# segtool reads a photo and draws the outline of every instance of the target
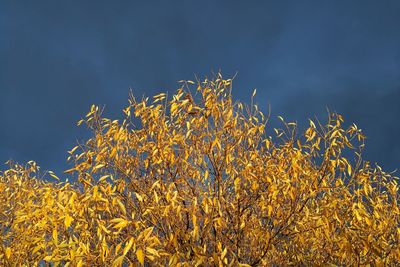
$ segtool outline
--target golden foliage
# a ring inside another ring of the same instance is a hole
[[[104,118],[96,105],[78,124],[86,124],[93,133],[92,138],[69,151],[72,168],[66,171],[76,182],[61,182],[53,172],[49,173],[58,183],[47,183],[39,178],[39,169],[33,161],[24,166],[10,163],[10,168],[0,174],[0,261],[3,266],[31,266],[46,262],[64,266],[136,266],[140,265],[163,266],[232,266],[295,265],[394,265],[400,261],[399,189],[396,177],[362,160],[361,155],[365,137],[355,125],[345,128],[340,114],[331,113],[326,124],[310,121],[310,125],[301,136],[297,134],[297,124],[283,121],[283,129],[275,129],[276,137],[266,135],[267,118],[253,102],[248,107],[239,102],[234,103],[231,96],[232,80],[224,80],[219,73],[215,79],[201,82],[181,81],[181,86],[170,100],[165,93],[138,101],[130,94],[128,107],[124,109],[125,119],[121,122]]]

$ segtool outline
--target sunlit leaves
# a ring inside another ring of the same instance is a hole
[[[0,225],[3,234],[0,238],[0,265],[37,265],[42,261],[68,266],[164,266],[168,265],[199,266],[210,265],[227,266],[350,265],[393,265],[399,261],[399,199],[398,178],[382,170],[379,166],[373,167],[361,157],[365,137],[355,123],[345,129],[343,116],[329,112],[327,121],[322,123],[316,119],[309,121],[309,126],[301,135],[295,122],[287,122],[280,116],[281,128],[272,129],[267,123],[269,116],[264,115],[255,103],[255,89],[249,106],[232,100],[232,79],[225,80],[218,73],[214,80],[180,82],[180,88],[170,97],[163,93],[138,100],[130,94],[128,106],[123,109],[124,119],[112,120],[102,117],[102,110],[94,104],[79,124],[86,124],[93,133],[91,138],[68,151],[68,159],[72,165],[65,173],[74,183],[63,182],[52,172],[47,172],[57,183],[46,183],[38,178],[41,174],[38,166],[31,160],[26,166],[10,163],[10,168],[0,174]]]
[[[9,247],[8,246],[5,250],[5,255],[8,260],[11,256],[11,248]]]
[[[143,265],[144,263],[144,255],[143,250],[139,248],[138,250],[137,248],[136,254],[137,258],[139,262],[139,263]]]

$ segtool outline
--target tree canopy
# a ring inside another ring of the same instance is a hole
[[[55,173],[47,172],[56,182],[46,182],[40,178],[43,174],[33,160],[25,165],[10,163],[10,168],[0,173],[0,261],[3,266],[49,264],[68,266],[167,266],[193,266],[336,265],[394,265],[400,261],[400,246],[399,193],[398,178],[361,158],[365,136],[355,124],[345,127],[343,117],[336,113],[329,113],[327,121],[310,120],[306,130],[300,133],[295,122],[287,122],[281,117],[282,129],[272,129],[273,136],[267,135],[269,114],[265,116],[253,101],[248,106],[232,99],[232,81],[217,74],[215,78],[202,81],[180,81],[180,88],[170,97],[164,93],[138,100],[131,94],[122,120],[113,120],[102,117],[102,109],[92,105],[90,112],[77,124],[86,124],[93,136],[69,151],[72,168],[65,172],[71,181],[60,181]]]

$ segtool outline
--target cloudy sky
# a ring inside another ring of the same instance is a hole
[[[195,75],[203,77],[221,69],[225,77],[229,78],[238,72],[234,85],[234,97],[248,103],[253,89],[257,87],[257,102],[265,112],[270,104],[273,118],[281,114],[286,120],[295,120],[304,126],[309,118],[317,117],[325,120],[327,107],[344,115],[346,122],[355,122],[368,136],[365,158],[373,162],[379,162],[388,172],[400,167],[400,1],[324,1],[313,1],[62,1],[0,1],[0,164],[10,159],[23,163],[32,159],[44,168],[59,173],[68,168],[66,161],[67,151],[78,141],[89,137],[84,127],[76,127],[76,122],[89,110],[91,103],[106,107],[106,117],[118,118],[126,104],[130,87],[138,97],[176,89],[178,79],[193,79]]]

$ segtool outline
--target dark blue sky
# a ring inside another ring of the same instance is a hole
[[[106,105],[106,116],[114,118],[120,116],[121,110],[126,105],[129,87],[139,97],[177,88],[177,80],[193,79],[195,74],[201,77],[221,69],[227,79],[238,71],[234,91],[235,98],[248,102],[253,89],[257,87],[257,102],[265,112],[270,103],[273,117],[281,115],[288,120],[296,120],[302,125],[315,115],[322,119],[326,119],[326,107],[343,114],[347,122],[355,122],[368,136],[365,159],[380,163],[388,172],[400,167],[400,21],[400,1],[321,1],[76,1],[1,1],[0,6],[0,163],[12,158],[19,163],[34,159],[44,169],[51,169],[59,173],[69,167],[66,163],[67,152],[77,141],[87,137],[88,133],[83,127],[76,127],[76,123],[89,109],[91,104]]]

